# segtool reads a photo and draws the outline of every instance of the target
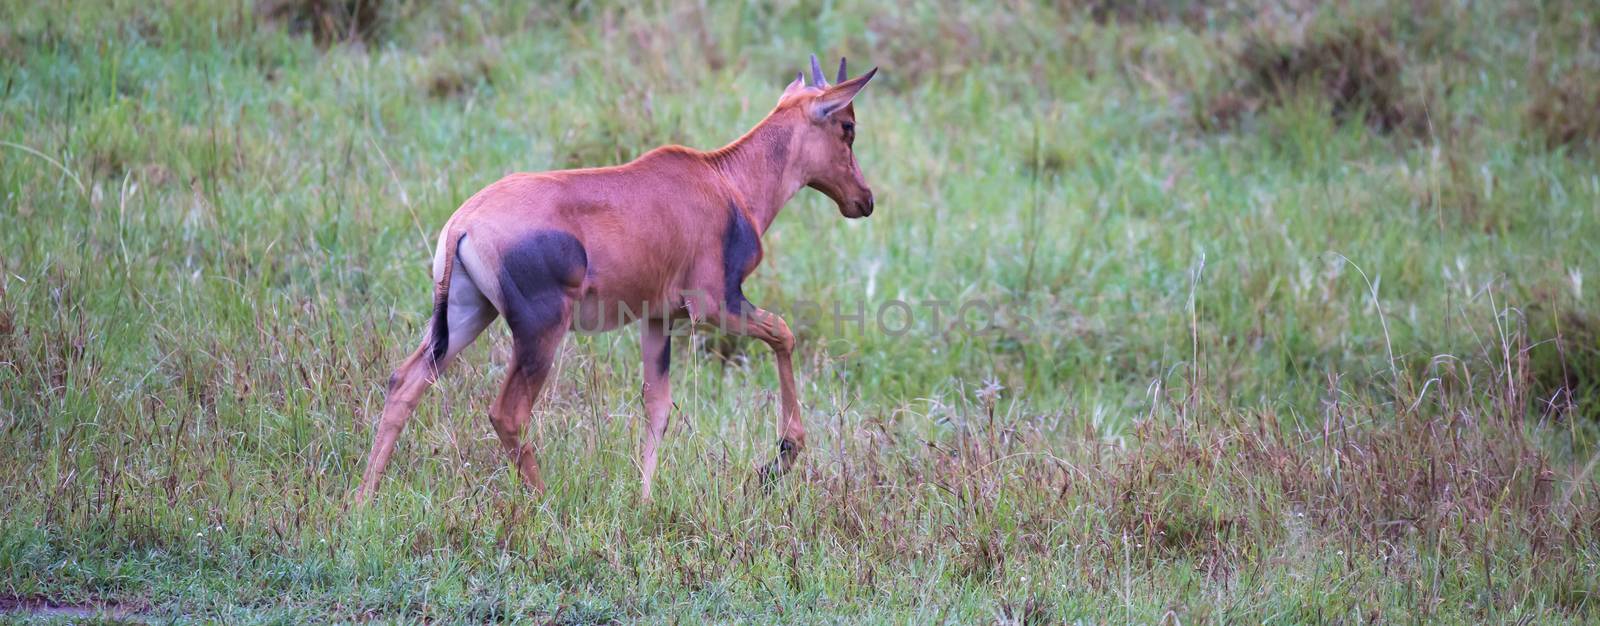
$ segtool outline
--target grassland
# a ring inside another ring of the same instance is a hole
[[[1600,299],[1585,278],[1600,276],[1600,11],[1586,2],[1381,2],[1361,7],[1166,2],[900,6],[879,0],[674,5],[383,2],[351,19],[338,2],[104,1],[64,4],[0,1],[0,601],[113,606],[142,618],[294,623],[307,621],[1202,622],[1588,622],[1600,615],[1600,494],[1594,460],[1600,448]],[[498,324],[422,402],[373,506],[348,511],[390,369],[415,344],[429,312],[428,262],[434,230],[465,197],[507,172],[617,163],[664,142],[716,148],[758,121],[811,51],[884,68],[858,103],[858,156],[880,199],[871,219],[846,222],[819,193],[802,192],[766,236],[767,260],[745,289],[757,303],[815,302],[874,313],[883,301],[986,301],[1006,310],[972,333],[920,313],[906,334],[799,319],[798,372],[811,440],[800,471],[766,494],[748,484],[775,439],[776,377],[764,347],[709,334],[681,339],[674,364],[676,411],[653,504],[639,506],[633,456],[642,430],[636,333],[570,338],[534,427],[551,492],[539,499],[520,490],[485,419],[509,349]]]

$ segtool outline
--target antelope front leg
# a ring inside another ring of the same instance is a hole
[[[776,314],[747,304],[742,314],[723,312],[718,314],[714,322],[725,331],[741,335],[755,337],[768,344],[774,352],[780,383],[781,417],[779,432],[778,457],[759,469],[764,485],[788,472],[805,446],[805,432],[792,371],[792,352],[795,346],[794,336],[784,320]]]
[[[641,355],[643,360],[644,380],[642,393],[647,417],[647,426],[640,454],[640,464],[642,475],[641,501],[647,502],[651,501],[652,481],[657,465],[657,451],[668,426],[672,404],[670,388],[670,320],[647,319],[642,322]]]

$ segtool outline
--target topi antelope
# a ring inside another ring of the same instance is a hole
[[[783,319],[746,301],[740,286],[763,258],[760,239],[785,203],[804,186],[828,195],[847,219],[871,215],[875,202],[852,151],[855,129],[852,101],[877,70],[849,80],[841,58],[835,85],[827,83],[813,55],[809,81],[801,73],[784,91],[774,109],[749,132],[722,148],[708,153],[679,146],[660,147],[623,166],[509,175],[473,195],[447,221],[439,236],[433,263],[434,309],[423,343],[392,374],[357,501],[365,501],[374,493],[399,436],[422,395],[457,354],[498,316],[504,316],[514,343],[508,375],[490,409],[490,421],[525,486],[541,493],[544,487],[531,443],[522,440],[535,400],[550,373],[553,357],[569,328],[598,333],[639,321],[644,375],[643,394],[647,423],[640,455],[643,500],[648,500],[671,405],[669,377],[671,323],[682,318],[762,340],[774,351],[780,383],[781,423],[777,457],[759,472],[767,480],[786,474],[806,444],[791,364],[795,338]]]

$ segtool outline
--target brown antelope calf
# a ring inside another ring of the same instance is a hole
[[[877,70],[849,80],[841,58],[836,84],[828,85],[813,55],[810,82],[797,75],[766,118],[731,144],[709,153],[674,145],[658,148],[623,166],[510,175],[474,194],[449,219],[440,233],[433,263],[434,314],[420,347],[393,372],[358,499],[363,502],[374,493],[397,439],[423,393],[450,362],[499,315],[504,317],[513,337],[513,355],[506,380],[490,409],[490,421],[525,485],[541,493],[544,487],[531,444],[522,440],[535,399],[547,379],[556,350],[570,328],[597,333],[640,320],[647,423],[641,454],[642,498],[649,500],[658,451],[671,410],[669,379],[671,323],[681,317],[765,341],[775,352],[782,404],[778,456],[760,472],[768,479],[787,473],[806,442],[791,366],[794,337],[783,319],[746,301],[740,286],[762,259],[761,237],[789,198],[807,185],[829,196],[848,219],[870,216],[875,202],[852,151],[855,128],[852,101]]]

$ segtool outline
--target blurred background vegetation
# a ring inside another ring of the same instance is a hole
[[[1600,9],[1588,1],[1208,1],[627,3],[374,0],[100,0],[63,5],[0,0],[0,398],[1,598],[115,602],[159,615],[196,612],[239,619],[640,619],[1087,620],[1576,619],[1592,618],[1600,512],[1593,489],[1600,379],[1600,302],[1585,276],[1599,276]],[[801,299],[868,315],[868,327],[799,318],[801,391],[812,436],[806,472],[769,497],[742,492],[744,477],[774,441],[775,381],[765,348],[725,337],[696,335],[674,363],[678,410],[666,444],[659,503],[634,507],[639,375],[634,333],[572,338],[536,421],[551,497],[520,495],[483,418],[509,349],[498,325],[422,403],[375,510],[346,514],[390,368],[414,345],[430,310],[428,268],[435,231],[464,198],[505,173],[620,163],[664,142],[715,149],[759,121],[810,53],[883,70],[858,102],[858,155],[881,207],[870,219],[845,222],[821,194],[802,191],[766,236],[767,258],[745,288],[754,301],[780,310]],[[921,313],[903,336],[874,330],[879,304],[986,301],[1003,309],[974,333]]]

